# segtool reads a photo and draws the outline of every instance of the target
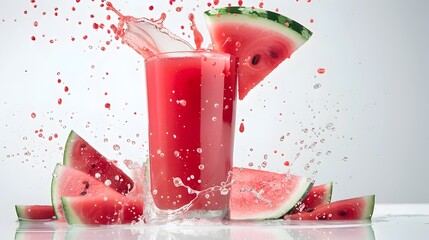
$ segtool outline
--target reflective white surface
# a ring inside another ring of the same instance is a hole
[[[194,225],[185,224],[151,225],[130,225],[91,227],[68,225],[64,223],[52,222],[9,222],[11,224],[4,224],[6,233],[11,233],[11,237],[17,239],[54,239],[87,240],[104,239],[115,240],[124,239],[128,240],[153,239],[162,239],[175,240],[184,239],[188,240],[197,239],[225,239],[229,240],[246,239],[258,239],[305,240],[320,239],[325,240],[354,239],[358,240],[417,239],[427,239],[429,234],[429,205],[419,204],[421,205],[378,205],[373,218],[371,222],[359,221],[342,222],[328,221],[293,221],[289,222],[280,220],[276,221],[244,222],[214,223],[198,223]]]

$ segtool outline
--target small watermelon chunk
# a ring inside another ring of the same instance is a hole
[[[306,178],[298,176],[244,168],[233,168],[233,183],[231,188],[230,211],[230,218],[238,220],[246,219],[251,220],[276,219],[281,217],[289,211],[307,194],[313,183]]]
[[[299,212],[291,215],[287,215],[283,218],[294,220],[367,220],[371,219],[373,213],[375,202],[375,195],[371,195],[367,196],[359,197],[355,198],[347,199],[325,204],[320,205],[316,207],[310,212]]]
[[[127,224],[140,221],[140,220],[143,215],[143,199],[131,199],[116,192],[111,190],[110,190],[99,196],[73,197],[62,197],[62,203],[64,207],[64,210],[68,223],[73,224],[96,225]]]
[[[64,216],[63,207],[61,201],[61,197],[66,196],[86,196],[101,195],[108,191],[112,190],[112,189],[88,174],[67,166],[57,164],[53,174],[51,185],[51,198],[53,207],[56,215],[59,220],[64,220]]]
[[[67,140],[65,147],[63,163],[66,166],[72,167],[83,172],[87,173],[103,182],[109,183],[109,186],[116,191],[123,194],[127,194],[132,189],[134,184],[131,178],[127,175],[111,161],[107,159],[90,145],[86,140],[81,137],[75,132],[71,131]]]
[[[297,22],[287,17],[271,11],[246,7],[224,7],[226,8],[213,9],[205,12],[205,19],[213,45],[214,50],[231,54],[238,58],[238,75],[239,99],[243,99],[248,93],[253,88],[281,63],[293,53],[310,38],[312,32]]]
[[[312,210],[316,207],[322,204],[330,203],[331,202],[332,190],[333,186],[332,182],[329,183],[312,187],[309,192],[305,199],[304,199],[297,204],[295,209],[292,213],[303,212],[308,212]]]
[[[50,205],[15,205],[16,214],[17,214],[19,220],[22,221],[44,221],[55,220],[56,218],[55,211],[54,213],[54,208]]]

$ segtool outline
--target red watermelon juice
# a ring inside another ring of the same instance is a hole
[[[237,79],[235,58],[228,54],[203,51],[182,51],[184,52],[163,53],[145,59],[149,121],[149,146],[151,191],[154,203],[159,210],[178,210],[183,209],[200,214],[204,217],[210,216],[223,217],[228,212],[229,202],[229,193],[225,187],[232,167],[235,118],[236,92]]]

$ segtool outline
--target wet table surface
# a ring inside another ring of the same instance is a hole
[[[91,240],[103,239],[114,240],[130,240],[163,239],[174,240],[184,239],[188,240],[199,239],[226,239],[230,240],[245,239],[258,239],[269,240],[273,239],[290,240],[305,240],[320,239],[324,240],[351,239],[391,240],[396,239],[429,239],[429,204],[397,204],[393,205],[381,204],[376,206],[372,221],[285,221],[229,222],[223,223],[205,222],[157,225],[124,225],[93,227],[72,225],[55,222],[20,222],[13,220],[2,223],[2,239],[23,239],[40,240],[44,239]]]

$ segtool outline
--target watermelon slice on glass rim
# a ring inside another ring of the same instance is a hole
[[[288,58],[302,45],[311,37],[312,32],[297,22],[287,17],[271,11],[246,7],[227,7],[209,10],[205,12],[205,19],[213,45],[214,50],[231,54],[238,58],[239,99],[243,99],[248,93],[253,88],[281,63]]]

